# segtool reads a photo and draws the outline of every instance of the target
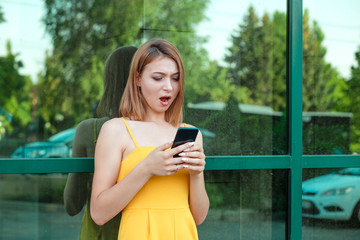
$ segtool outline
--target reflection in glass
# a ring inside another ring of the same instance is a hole
[[[185,117],[196,124],[216,134],[215,139],[210,139],[205,146],[206,153],[210,155],[264,155],[287,154],[286,111],[286,1],[264,1],[260,4],[255,1],[211,1],[205,13],[208,19],[203,21],[197,29],[198,33],[206,39],[204,47],[208,50],[208,58],[200,75],[190,67],[188,77],[192,81],[196,80],[199,84],[193,85],[202,90],[197,96],[189,96],[187,103],[187,111]]]
[[[75,135],[75,128],[71,128],[60,132],[50,137],[48,141],[38,142],[33,142],[26,144],[22,145],[15,149],[13,153],[11,154],[11,158],[67,158],[71,157],[72,151],[72,145]]]
[[[1,190],[0,195],[0,235],[2,239],[78,239],[79,237],[81,220],[82,214],[78,214],[77,216],[71,217],[65,212],[63,204],[63,190],[66,180],[66,175],[62,174],[44,174],[40,175],[32,174],[23,174],[21,175],[0,175],[0,186]]]
[[[229,170],[227,171],[205,171],[206,185],[210,200],[210,208],[208,216],[205,222],[198,227],[200,239],[214,240],[221,239],[243,239],[254,240],[275,239],[280,240],[286,237],[285,229],[287,206],[287,170]]]
[[[344,169],[305,169],[303,173],[302,194],[303,230],[303,239],[333,239],[329,233],[329,229],[335,231],[331,234],[342,233],[341,239],[356,239],[360,231],[358,228],[360,225],[360,168],[346,168]]]
[[[213,155],[270,155],[287,153],[286,112],[286,1],[264,1],[260,4],[256,1],[223,1],[189,0],[173,1],[157,0],[156,3],[149,1],[133,1],[129,2],[113,0],[104,3],[96,1],[81,1],[70,3],[59,0],[43,2],[39,0],[31,4],[3,2],[0,9],[0,31],[8,34],[9,42],[0,41],[7,52],[0,52],[0,59],[9,64],[10,68],[1,70],[5,72],[8,80],[7,84],[0,88],[1,103],[0,110],[0,143],[1,157],[9,157],[16,148],[30,142],[46,141],[48,137],[69,128],[75,127],[80,121],[94,116],[94,107],[102,93],[103,69],[106,56],[119,46],[130,45],[138,46],[150,38],[165,38],[174,43],[182,54],[186,71],[185,114],[185,121],[202,128],[208,154]],[[19,35],[24,42],[46,42],[31,49],[38,54],[29,53],[26,47],[18,47]],[[38,156],[46,155],[42,150],[29,155]],[[20,12],[40,12],[24,17]],[[34,60],[42,63],[33,66]],[[32,23],[26,28],[22,23]],[[41,26],[35,30],[33,26]],[[17,12],[13,7],[18,7]]]
[[[347,0],[340,4],[335,1],[331,2],[324,0],[304,0],[303,29],[303,135],[303,154],[353,154],[359,152],[359,129],[360,125],[358,96],[360,89],[359,69],[360,57],[359,49],[360,43],[360,27],[356,26],[360,21],[358,10],[360,6],[359,1]],[[323,10],[326,4],[326,11]]]
[[[285,228],[287,205],[288,171],[284,170],[229,170],[225,171],[205,171],[207,189],[211,203],[211,208],[205,222],[198,227],[200,239],[212,240],[225,239],[246,239],[253,240],[275,239],[280,240],[285,238]],[[63,174],[28,174],[14,175],[0,175],[0,185],[1,189],[0,196],[0,235],[5,239],[77,239],[79,236],[82,214],[78,214],[71,217],[65,212],[63,204],[63,191],[67,176]]]

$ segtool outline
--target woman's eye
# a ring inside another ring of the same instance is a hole
[[[180,78],[176,77],[171,79],[175,80],[173,81],[179,81],[179,79]]]
[[[158,81],[162,79],[162,77],[153,77],[154,80]]]

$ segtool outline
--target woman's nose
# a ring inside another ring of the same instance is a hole
[[[168,91],[173,89],[171,82],[171,79],[169,78],[165,78],[163,89],[164,87],[164,90],[168,90]]]

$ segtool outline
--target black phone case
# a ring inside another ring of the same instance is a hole
[[[180,127],[177,131],[172,147],[173,148],[174,148],[187,142],[194,142],[196,139],[199,129],[195,128]],[[177,154],[173,156],[175,157],[179,157],[179,155]]]

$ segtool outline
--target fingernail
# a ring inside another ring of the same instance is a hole
[[[183,150],[183,152],[186,152],[190,150],[188,147],[187,149]]]
[[[187,162],[188,160],[188,158],[182,158],[182,161]]]
[[[194,145],[196,143],[194,142],[190,142],[189,145],[190,147]]]
[[[182,165],[185,167],[183,168],[188,168],[190,166],[186,165]]]
[[[181,156],[185,156],[185,153],[182,152],[177,155]]]

